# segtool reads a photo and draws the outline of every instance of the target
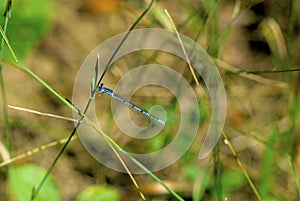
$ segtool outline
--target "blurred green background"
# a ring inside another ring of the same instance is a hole
[[[167,8],[179,32],[188,36],[201,45],[213,59],[223,79],[227,95],[227,118],[224,130],[238,156],[236,157],[222,136],[211,156],[205,160],[198,160],[198,153],[210,122],[210,113],[203,97],[199,98],[199,105],[201,109],[201,119],[198,137],[188,152],[172,166],[156,173],[161,179],[186,200],[295,200],[300,200],[299,173],[300,168],[299,107],[300,15],[300,1],[262,0],[247,1],[221,0],[173,0],[161,0],[156,2],[137,28],[153,27],[170,29],[171,25],[163,10]],[[36,1],[32,0],[15,0],[12,4],[12,10],[7,26],[7,36],[18,58],[38,75],[67,98],[71,100],[74,80],[81,65],[87,55],[102,42],[122,32],[126,32],[148,5],[149,1],[91,0]],[[48,200],[47,194],[53,195],[53,200],[142,200],[138,190],[134,186],[128,175],[110,170],[93,159],[78,140],[73,140],[54,169],[49,182],[41,193],[40,200]],[[12,153],[1,146],[1,160],[16,156],[33,149],[68,136],[73,128],[73,123],[67,121],[8,108]],[[2,57],[2,72],[8,104],[34,110],[68,117],[72,117],[72,111],[64,105],[41,85],[28,75],[13,66],[13,59],[5,46]],[[110,112],[110,97],[102,97],[101,104],[104,112],[99,111],[99,121],[109,135],[128,151],[135,152],[151,152],[166,146],[176,134],[178,120],[178,104],[173,97],[162,92],[154,95],[144,90],[133,97],[133,101],[147,108],[158,102],[165,106],[171,124],[164,135],[160,135],[148,141],[135,140],[125,136],[114,124]],[[49,167],[63,145],[58,145],[25,157],[15,162],[12,167],[5,166],[0,168],[0,200],[28,200],[34,183],[38,182]],[[114,64],[106,75],[106,81],[113,86],[125,73],[136,66],[154,62],[167,64],[179,72],[196,88],[195,83],[186,64],[161,53],[146,52],[141,54],[130,55]],[[148,175],[135,175],[142,192],[148,200],[174,200],[165,190]],[[0,131],[1,144],[5,145],[5,129],[4,110],[1,106]],[[0,25],[4,28],[5,20],[2,14],[5,10],[6,1],[2,0],[0,4]],[[250,183],[252,180],[259,197],[254,191]],[[237,161],[237,157],[243,165],[244,170]],[[245,171],[249,178],[245,178]]]

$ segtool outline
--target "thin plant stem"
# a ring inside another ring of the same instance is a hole
[[[253,74],[252,71],[244,71],[219,59],[215,58],[214,59],[214,60],[218,67],[219,67],[227,71],[228,72],[239,75],[239,76],[244,77],[251,80],[255,81],[262,84],[275,86],[284,89],[288,89],[289,87],[290,86],[286,83],[278,80],[274,80],[257,75],[256,75],[255,71]]]
[[[8,112],[7,99],[5,87],[5,83],[3,75],[2,60],[3,54],[3,50],[5,42],[4,38],[2,38],[0,46],[0,81],[1,89],[2,101],[3,117],[5,125],[5,140],[6,138],[5,146],[9,153],[11,152],[11,139],[10,135],[11,131],[10,130],[10,126]],[[5,18],[3,28],[3,32],[6,33],[8,23],[11,13],[11,7],[12,1],[10,0],[8,0],[6,6],[6,8],[4,14]]]
[[[238,72],[236,73],[243,73],[243,72],[251,74],[269,74],[282,73],[295,72],[299,72],[300,70],[300,68],[292,68],[290,69],[274,70],[260,70],[256,71],[252,70],[241,70]]]
[[[57,156],[56,157],[42,180],[38,185],[36,189],[34,189],[32,195],[31,200],[33,201],[41,189],[46,180],[52,171],[58,160],[61,157],[69,143],[79,127],[81,123],[84,118],[81,114],[80,116],[82,117],[78,121],[75,127],[71,133],[68,139]],[[152,0],[148,7],[147,8],[136,21],[124,37],[113,53],[104,70],[97,84],[97,88],[99,87],[101,83],[104,76],[112,62],[112,61],[123,44],[131,32],[150,9],[155,0]],[[83,112],[83,116],[86,113],[96,93],[96,90],[93,90],[93,95],[92,93],[87,103]],[[109,142],[113,142],[114,146],[116,146],[120,148],[114,141],[110,140],[107,141]]]
[[[196,83],[197,87],[200,91],[200,95],[205,95],[203,88],[201,87],[199,82],[196,76],[195,70],[193,68],[191,64],[190,59],[189,59],[185,48],[184,47],[182,40],[178,32],[174,22],[167,10],[166,8],[165,10],[164,10],[166,14],[169,19],[174,30],[179,41],[181,47],[183,51],[184,55],[189,67],[189,69],[192,75],[194,80]]]
[[[252,190],[256,196],[259,201],[262,201],[262,199],[258,191],[249,175],[243,164],[239,158],[236,152],[229,139],[223,130],[222,134],[224,139],[225,144],[228,146],[236,161],[238,165],[241,169]]]
[[[154,174],[146,167],[140,162],[127,152],[111,138],[102,130],[95,125],[91,120],[87,119],[86,120],[88,124],[89,124],[102,135],[107,142],[108,140],[108,144],[111,146],[124,154],[133,162],[142,170],[144,171],[149,175],[156,181],[160,184],[172,195],[176,198],[181,201],[185,200],[179,196],[181,195],[179,195],[169,187],[160,179]],[[117,155],[118,157],[120,156],[118,155]],[[122,164],[122,161],[121,162]]]
[[[121,151],[137,165],[148,174],[156,181],[160,184],[172,195],[178,200],[180,201],[184,201],[184,199],[179,195],[175,192],[160,179],[148,169],[136,159],[131,155],[122,149]]]
[[[241,0],[236,0],[234,10],[231,19],[225,28],[222,32],[222,36],[221,34],[219,41],[220,48],[219,55],[224,47],[224,44],[229,35],[231,31],[232,25],[233,27],[234,22],[236,22],[237,18],[244,13],[241,11],[244,11],[248,9],[252,4],[255,1],[253,0],[248,0],[243,8],[240,8],[241,4]]]
[[[100,78],[97,84],[97,87],[100,86],[102,80],[112,61],[119,50],[129,35],[144,16],[150,9],[153,4],[156,0],[152,0],[149,5],[142,14],[136,21],[132,26],[120,43],[117,47],[109,61],[106,66],[101,77]],[[33,201],[36,195],[39,191],[57,162],[65,150],[68,144],[73,136],[77,130],[83,119],[84,118],[81,118],[72,132],[69,138],[66,142],[62,149],[55,159],[53,163],[50,167],[48,171],[45,176],[32,195],[32,199]],[[107,135],[101,130],[96,129],[103,135],[104,135],[104,139],[109,142],[109,145],[116,154],[119,159],[126,170],[137,189],[138,189],[142,199],[146,199],[142,193],[137,185],[136,181],[132,175],[129,171],[126,165],[122,159],[119,156],[115,149],[116,148],[123,152],[124,153],[128,153],[125,151]],[[147,172],[150,176],[161,184],[164,184],[163,186],[175,197],[180,199],[178,200],[183,200],[182,198],[171,189],[167,187],[163,182],[152,173],[148,170]],[[83,115],[85,114],[88,109],[89,106],[96,93],[96,91],[94,91],[89,100],[87,104],[83,113]],[[144,169],[148,169],[136,160],[132,161],[137,164],[140,168]],[[133,156],[129,158],[133,159]]]
[[[11,158],[0,163],[0,168],[7,165],[12,163],[16,161],[27,157],[44,150],[55,146],[58,145],[66,143],[66,142],[68,138],[62,138],[64,139],[57,140],[53,142],[43,145],[26,152]],[[72,141],[78,138],[76,134],[71,140]]]
[[[225,132],[223,131],[222,130],[222,134],[224,138],[227,145],[229,146],[230,150],[235,158],[237,162],[248,182],[251,188],[259,201],[262,201],[262,199],[258,191],[243,165],[239,158],[238,157],[236,152],[234,148],[230,142]],[[169,19],[170,20],[174,30],[175,30],[176,34],[181,45],[181,47],[183,51],[189,66],[189,68],[193,77],[193,78],[197,84],[197,87],[203,92],[202,86],[200,85],[192,67],[189,59],[186,53],[186,51],[182,43],[182,41],[179,34],[178,33],[175,25],[171,17],[168,13],[166,9],[165,11]],[[235,13],[231,22],[232,23],[239,15],[239,13]],[[250,0],[246,6],[243,8],[245,9],[251,4],[252,0]],[[211,109],[210,105],[208,104],[208,100],[206,99],[204,99],[209,109]],[[222,170],[218,169],[219,173]]]
[[[15,61],[17,65],[18,65],[27,73],[35,79],[47,89],[53,94],[61,101],[75,112],[80,113],[79,109],[78,109],[69,101],[61,95],[48,84],[31,70],[18,59],[13,49],[10,44],[8,39],[1,25],[0,28],[0,32],[7,46]]]
[[[77,122],[77,120],[69,117],[62,116],[49,113],[41,112],[39,111],[26,108],[20,107],[9,105],[8,106],[9,108],[17,110],[26,112],[35,114],[45,116],[54,118],[59,119],[75,122]]]
[[[298,177],[299,178],[296,170],[295,165],[294,163],[291,155],[287,154],[286,157],[287,155],[287,159],[291,168],[292,172],[294,178],[298,193],[298,197],[300,200],[300,185],[299,181]]]
[[[71,134],[68,138],[63,147],[52,163],[50,167],[47,171],[47,172],[41,181],[37,186],[35,189],[34,187],[32,193],[31,197],[31,200],[33,201],[36,197],[40,191],[43,185],[49,176],[55,166],[57,162],[64,152],[67,147],[68,143],[69,144],[77,130],[80,125],[81,120],[85,117],[83,115],[80,120],[78,122],[76,126],[73,130]]]

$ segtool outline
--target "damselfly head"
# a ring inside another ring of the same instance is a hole
[[[98,89],[99,95],[102,95],[104,92],[104,85],[105,84],[101,83]]]

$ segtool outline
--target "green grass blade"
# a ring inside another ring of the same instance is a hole
[[[300,200],[300,185],[299,181],[298,177],[299,178],[297,173],[295,165],[291,156],[289,155],[287,155],[287,159],[291,168],[293,176],[293,178],[294,178],[298,193],[298,197]]]
[[[90,99],[93,99],[96,93],[97,88],[96,84],[97,85],[98,76],[99,64],[99,55],[98,53],[97,60],[95,66],[94,73],[91,84],[90,97]]]
[[[261,196],[253,182],[248,173],[243,164],[239,158],[236,151],[235,150],[230,141],[225,132],[223,130],[222,135],[223,135],[225,144],[228,146],[231,152],[235,158],[238,165],[241,169],[244,175],[252,190],[256,196],[257,200],[262,201],[262,200]]]
[[[57,140],[47,144],[40,146],[29,151],[27,151],[21,154],[4,161],[0,163],[0,168],[10,164],[14,162],[30,156],[34,154],[47,149],[58,145],[65,144],[67,140],[67,138],[62,138],[64,139]],[[73,136],[71,140],[76,140],[78,138],[76,134],[75,136]]]
[[[20,61],[18,59],[13,49],[10,44],[8,39],[1,25],[0,27],[0,31],[3,38],[10,52],[18,66],[19,66],[24,70],[31,76],[41,84],[49,91],[54,95],[62,102],[74,111],[78,113],[79,111],[75,106],[71,104],[68,100],[61,95],[48,84],[41,78]]]
[[[248,0],[248,1],[243,8],[240,8],[241,2],[240,0],[236,0],[235,6],[234,9],[231,20],[230,21],[225,28],[222,33],[219,40],[219,44],[218,45],[220,49],[219,48],[218,54],[221,54],[223,48],[225,43],[227,40],[229,36],[232,29],[232,27],[234,23],[243,12],[244,11],[249,8],[249,7],[253,2],[255,0]]]
[[[175,198],[180,201],[184,201],[184,199],[178,194],[174,191],[168,186],[160,179],[148,169],[141,163],[128,153],[124,150],[122,149],[118,149],[123,153],[132,161],[140,168],[143,170],[156,181],[161,185]]]
[[[263,199],[268,197],[268,194],[270,190],[271,184],[273,183],[272,178],[274,178],[273,171],[272,171],[274,166],[275,150],[276,150],[275,146],[279,135],[277,129],[275,129],[271,134],[268,141],[268,144],[265,149],[263,162],[261,176],[260,175],[261,180],[259,190],[260,194]]]
[[[10,127],[8,113],[7,99],[6,94],[5,85],[2,67],[3,50],[5,42],[4,38],[2,38],[0,46],[0,81],[1,89],[2,101],[3,117],[5,124],[5,138],[6,140],[5,145],[9,152],[11,151],[11,146]],[[6,8],[4,14],[5,18],[3,32],[6,33],[8,23],[11,13],[11,4],[12,4],[11,0],[8,0],[6,6]]]

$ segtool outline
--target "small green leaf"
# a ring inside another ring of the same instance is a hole
[[[7,32],[7,36],[18,57],[22,59],[24,58],[43,36],[51,30],[51,21],[52,15],[54,8],[54,4],[52,0],[44,1],[29,0],[23,1],[19,0],[15,0],[12,4],[11,9],[11,16],[8,23]],[[2,24],[4,21],[4,13],[6,9],[6,1],[0,1],[0,23]],[[11,56],[5,45],[4,52],[4,58],[8,60],[12,60]]]
[[[46,173],[46,171],[40,167],[32,164],[28,164],[26,165],[18,166],[14,166],[10,168],[9,175],[9,191],[12,198],[17,201],[28,201],[31,199],[31,195],[34,187],[40,182]],[[45,183],[43,187],[35,199],[35,201],[49,201],[47,200],[56,201],[60,201],[61,197],[60,193],[56,185],[50,176]]]
[[[76,199],[76,201],[118,201],[120,196],[119,192],[116,189],[105,186],[95,185],[89,187],[80,193]]]

